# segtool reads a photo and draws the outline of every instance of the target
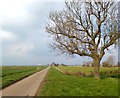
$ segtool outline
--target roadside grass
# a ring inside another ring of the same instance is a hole
[[[17,81],[18,81],[30,75],[43,69],[47,67],[45,66],[2,66],[2,73],[0,73],[0,77],[2,78],[2,82],[0,82],[0,87],[1,85],[0,89],[2,89],[16,82]]]
[[[49,72],[48,73],[47,79],[45,80],[46,82],[45,84],[38,94],[38,96],[118,96],[118,79],[114,78],[107,78],[99,80],[96,80],[92,77],[81,77],[65,75],[57,70],[53,68],[50,68]]]

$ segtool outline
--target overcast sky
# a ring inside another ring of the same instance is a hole
[[[64,2],[48,2],[44,0],[43,1],[39,0],[0,0],[0,40],[1,44],[0,45],[1,49],[0,47],[0,65],[23,65],[48,64],[52,63],[52,62],[69,64],[71,65],[82,64],[83,62],[91,60],[92,59],[76,56],[73,58],[67,57],[64,55],[57,56],[57,52],[51,52],[51,50],[48,45],[52,40],[44,30],[45,24],[47,21],[49,12],[51,11],[58,10],[62,10],[64,7]],[[115,57],[117,60],[117,53],[115,49],[111,48],[112,49],[111,52]],[[110,52],[106,52],[106,56],[104,56],[103,61],[110,55]]]

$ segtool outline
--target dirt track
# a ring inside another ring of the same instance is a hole
[[[20,81],[13,84],[14,85],[9,86],[6,88],[0,91],[0,94],[2,91],[2,96],[34,96],[36,93],[41,83],[48,71],[50,67],[45,68],[47,69],[43,69],[43,70],[36,73]]]

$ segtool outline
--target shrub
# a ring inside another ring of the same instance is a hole
[[[105,61],[105,62],[102,63],[102,66],[105,67],[112,67],[112,65]]]
[[[72,74],[66,71],[65,72],[64,74],[66,75],[70,75],[71,77]]]

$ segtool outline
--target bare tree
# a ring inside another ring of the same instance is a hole
[[[117,25],[117,10],[116,3],[112,2],[95,2],[97,1],[89,2],[83,2],[79,0],[78,0],[76,1],[65,2],[66,6],[66,8],[61,11],[56,11],[52,12],[49,14],[49,18],[51,21],[47,24],[46,25],[46,31],[52,35],[53,35],[53,44],[51,45],[53,49],[58,51],[62,53],[66,53],[72,55],[77,54],[80,56],[87,56],[93,59],[94,65],[94,74],[97,79],[101,78],[99,72],[100,62],[105,53],[105,49],[108,49],[108,47],[114,44],[115,44],[119,37],[118,38]]]

